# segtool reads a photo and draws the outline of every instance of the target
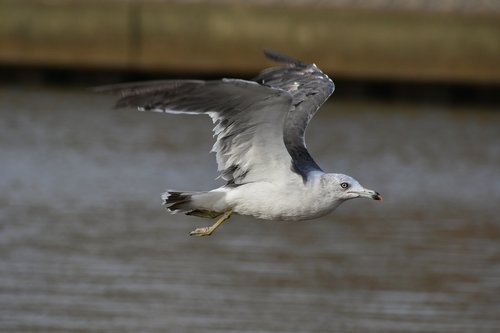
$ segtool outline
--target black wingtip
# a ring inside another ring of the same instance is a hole
[[[264,54],[268,59],[276,62],[283,63],[291,64],[297,66],[303,67],[307,66],[307,64],[299,60],[287,55],[268,49],[264,49]]]

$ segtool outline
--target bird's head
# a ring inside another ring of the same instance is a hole
[[[367,198],[375,200],[382,200],[382,196],[376,191],[364,188],[358,181],[351,177],[346,175],[340,174],[325,174],[329,189],[333,192],[336,198],[343,200],[347,200],[357,198]]]

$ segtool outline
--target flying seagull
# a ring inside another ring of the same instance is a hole
[[[135,107],[141,111],[151,111],[178,114],[208,114],[216,125],[213,130],[216,140],[212,150],[215,154],[220,176],[227,184],[210,191],[168,191],[162,194],[163,203],[170,212],[217,219],[213,225],[194,229],[189,235],[208,236],[233,214],[247,215],[266,220],[304,220],[317,218],[331,212],[346,200],[360,197],[382,200],[381,195],[375,191],[364,188],[356,179],[343,174],[325,173],[312,158],[306,147],[304,136],[307,125],[313,116],[334,91],[334,82],[316,66],[273,51],[265,51],[266,58],[284,65],[263,70],[254,80],[228,79],[203,81],[199,80],[173,80],[129,83],[98,87],[96,91],[120,95],[115,108]]]

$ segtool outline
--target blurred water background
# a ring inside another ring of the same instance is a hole
[[[0,3],[0,34],[0,268],[0,332],[208,332],[487,333],[500,331],[500,122],[498,58],[497,2],[445,0],[437,7],[426,1],[330,2],[312,3],[297,1],[290,8],[271,1],[251,1],[257,7],[233,6],[223,0],[206,12],[205,1],[71,1],[28,1],[34,8],[13,0]],[[212,222],[201,218],[168,214],[161,205],[160,193],[169,188],[184,190],[207,190],[219,185],[212,148],[211,120],[207,117],[180,116],[113,109],[113,97],[90,93],[88,86],[138,79],[182,78],[249,77],[270,63],[260,59],[262,47],[271,47],[314,62],[328,71],[337,84],[337,90],[311,123],[307,135],[308,148],[324,170],[349,174],[384,195],[384,201],[350,200],[332,214],[314,221],[291,223],[234,217],[208,238],[188,237],[189,231]],[[123,25],[129,40],[119,38],[123,22],[107,14],[125,15],[133,26]],[[177,19],[152,20],[150,16],[174,12]],[[328,24],[349,24],[346,30],[330,29]]]
[[[270,222],[235,216],[211,237],[193,238],[187,235],[194,227],[207,224],[207,220],[166,213],[160,205],[159,193],[168,188],[207,190],[217,185],[214,157],[208,153],[211,146],[210,120],[202,117],[187,117],[111,109],[112,99],[107,96],[97,96],[78,89],[20,88],[4,87],[0,90],[0,137],[2,169],[0,201],[0,326],[4,332],[343,332],[495,332],[500,328],[498,293],[500,289],[500,223],[499,136],[500,112],[481,108],[358,102],[331,99],[309,127],[308,146],[325,170],[349,173],[385,195],[383,203],[359,199],[345,204],[333,214],[315,221],[296,223]]]

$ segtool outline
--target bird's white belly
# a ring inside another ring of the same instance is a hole
[[[341,202],[333,202],[326,197],[321,191],[313,191],[301,183],[292,185],[280,186],[270,183],[257,182],[240,186],[231,190],[226,197],[227,202],[234,212],[243,215],[249,215],[257,218],[271,220],[304,220],[316,218],[327,214],[336,208]]]

